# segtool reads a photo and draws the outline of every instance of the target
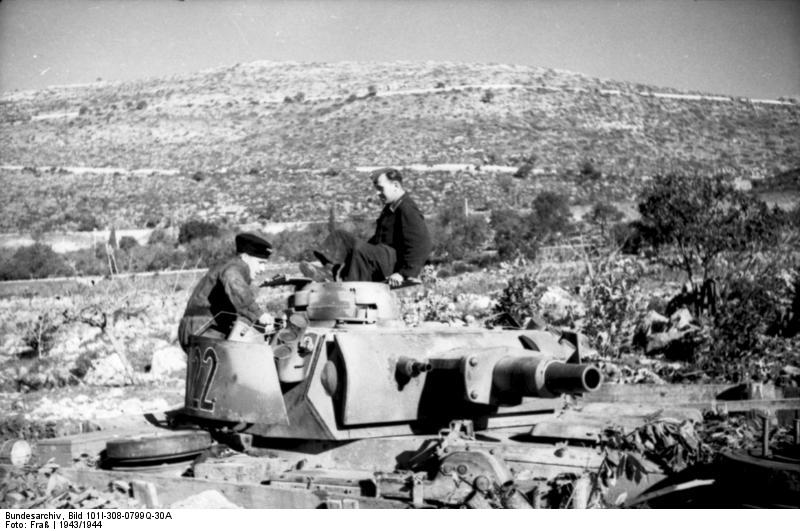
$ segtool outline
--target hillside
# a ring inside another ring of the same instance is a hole
[[[0,231],[83,230],[114,224],[122,228],[171,223],[195,216],[232,221],[322,219],[333,201],[339,215],[370,214],[376,209],[361,166],[428,164],[470,164],[470,171],[407,171],[409,183],[424,209],[432,211],[444,195],[465,195],[478,209],[500,204],[526,204],[542,188],[569,194],[575,204],[600,199],[628,201],[648,175],[676,169],[704,172],[725,171],[746,179],[768,177],[800,167],[800,106],[791,102],[756,102],[737,98],[682,96],[669,89],[598,79],[550,69],[517,66],[438,63],[308,64],[258,62],[205,71],[190,76],[125,83],[106,83],[5,94],[0,101],[0,198],[5,206],[0,217]],[[533,157],[536,172],[526,180],[513,179],[507,171],[486,166],[518,166]]]

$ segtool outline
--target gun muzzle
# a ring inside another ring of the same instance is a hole
[[[494,368],[492,376],[492,383],[494,390],[519,396],[550,397],[566,394],[570,394],[590,392],[597,390],[602,382],[602,375],[596,367],[586,364],[570,364],[553,360],[543,360],[531,357],[509,357],[499,360]]]
[[[432,364],[428,361],[419,361],[415,359],[406,357],[400,357],[397,363],[396,368],[397,373],[408,378],[415,377],[421,374],[432,370]]]

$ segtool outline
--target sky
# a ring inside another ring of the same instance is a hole
[[[683,90],[762,98],[800,95],[800,0],[583,0],[282,0],[0,0],[0,92],[41,88],[49,86],[158,77],[259,60],[317,62],[362,61],[443,61],[517,64],[563,69],[603,78],[644,83]]]

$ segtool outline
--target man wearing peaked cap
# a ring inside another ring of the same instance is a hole
[[[182,348],[188,353],[190,336],[197,334],[207,323],[211,325],[202,333],[205,337],[227,338],[237,318],[267,326],[272,326],[274,321],[271,315],[260,308],[255,299],[255,293],[251,285],[253,278],[263,273],[272,250],[271,244],[260,235],[252,233],[240,233],[235,238],[237,256],[221,264],[211,268],[195,287],[189,300],[179,326],[178,338]]]

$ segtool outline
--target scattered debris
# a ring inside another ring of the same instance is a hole
[[[207,490],[174,503],[169,508],[178,509],[239,509],[242,508],[231,502],[222,494],[215,490]]]

